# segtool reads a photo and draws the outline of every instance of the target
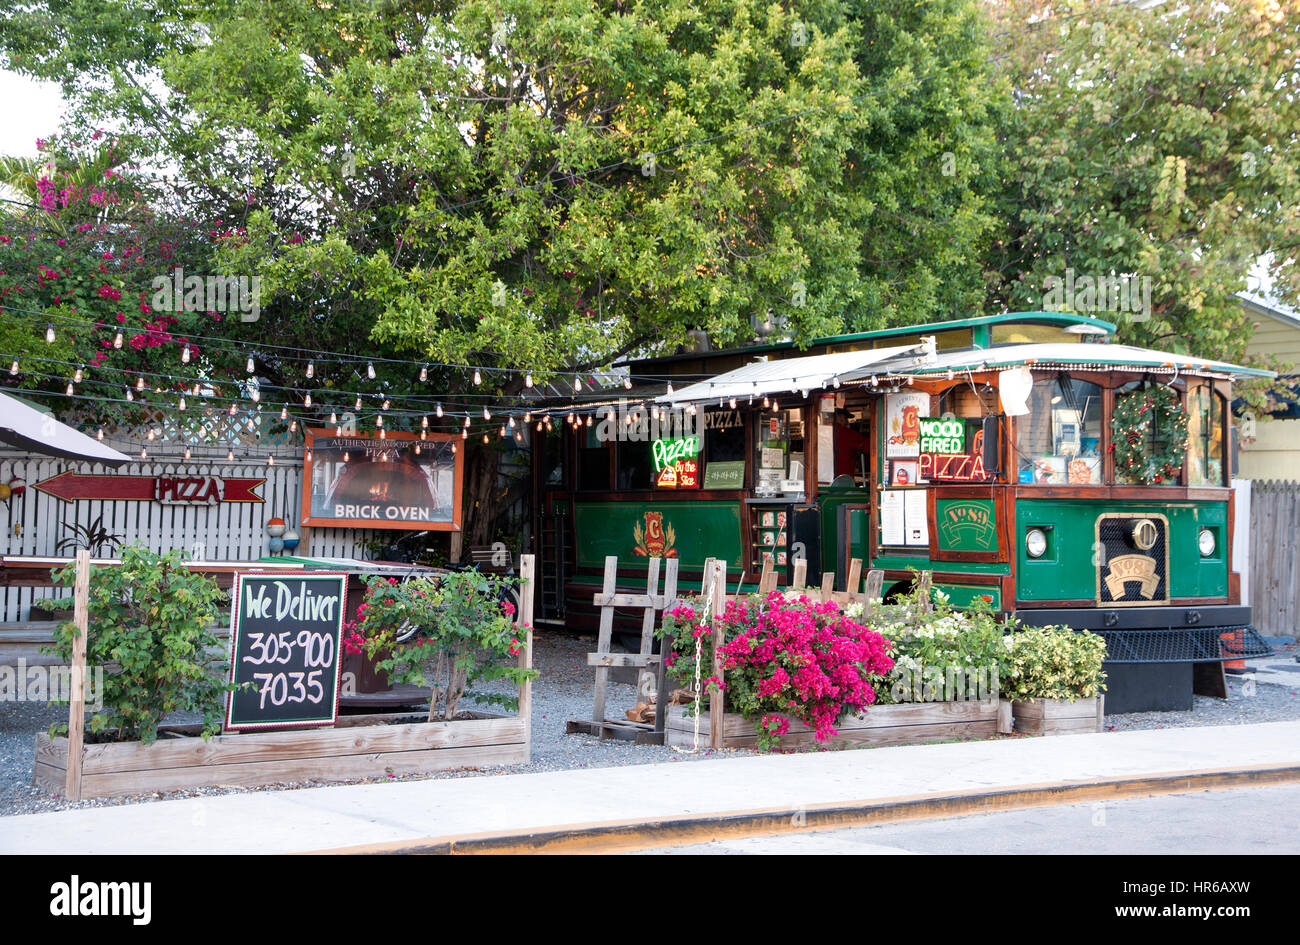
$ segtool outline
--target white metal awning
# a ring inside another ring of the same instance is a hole
[[[735,398],[761,397],[781,393],[797,393],[818,390],[832,386],[836,379],[863,372],[871,366],[891,360],[890,368],[896,370],[917,369],[933,357],[932,349],[925,343],[910,345],[753,362],[705,381],[701,381],[655,398],[657,402],[676,404]]]

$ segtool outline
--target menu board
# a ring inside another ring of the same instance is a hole
[[[226,728],[234,730],[333,725],[336,720],[342,625],[346,600],[346,573],[314,572],[291,576],[239,573],[232,591],[232,645],[231,682],[253,684],[229,695]]]
[[[928,546],[929,540],[928,528],[927,491],[922,489],[895,489],[882,491],[879,509],[881,533],[881,544],[887,546]]]

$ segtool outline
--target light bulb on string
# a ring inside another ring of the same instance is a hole
[[[102,441],[104,437],[103,429],[102,426],[98,428],[96,436],[97,440]]]
[[[136,389],[141,392],[144,388],[145,384],[144,380],[142,376],[137,378]]]
[[[516,424],[515,425],[515,420],[512,414],[508,419],[508,426],[510,429],[514,429]]]
[[[329,423],[333,425],[338,425],[338,421],[337,417],[336,412],[332,410],[329,419]]]
[[[386,439],[386,430],[381,428],[379,432],[380,438],[382,439]]]
[[[312,449],[308,448],[305,454],[305,458],[307,462],[311,462],[312,458]]]
[[[280,419],[283,420],[287,419],[288,415],[287,410],[287,405],[282,407],[280,414]]]
[[[360,396],[358,396],[355,401],[354,405],[354,409],[360,410],[362,406],[362,401]]]
[[[476,367],[473,377],[473,382],[475,386],[481,385],[482,381],[481,375],[480,371]]]
[[[505,438],[507,434],[507,428],[503,423],[499,430],[499,438]]]
[[[453,442],[451,446],[451,450],[454,455],[457,451],[457,445]]]
[[[467,429],[470,425],[470,419],[468,415],[464,418],[464,422],[463,426]]]
[[[421,421],[421,425],[423,429],[427,429],[429,425],[429,421],[427,416],[423,416]]]
[[[182,363],[189,363],[191,356],[190,346],[187,343],[183,348],[181,357]],[[122,336],[121,332],[118,332],[115,338],[114,345],[115,348],[120,348],[122,343]]]
[[[526,411],[523,418],[524,423],[531,423],[531,411]]]
[[[593,424],[593,419],[591,415],[588,415],[586,419],[586,426],[590,428]]]
[[[369,379],[375,379],[376,375],[375,369],[372,363],[367,363],[367,375]]]
[[[246,360],[246,372],[250,374],[254,372],[255,368],[254,364],[254,360],[251,355]]]
[[[345,463],[349,462],[350,456],[349,452],[345,451],[343,455],[343,460]]]
[[[309,392],[304,396],[304,407],[311,407],[312,403],[311,396]]]
[[[120,350],[123,344],[123,336],[121,332],[116,332],[114,340],[113,347]],[[188,361],[188,356],[187,353],[183,355],[183,361]],[[184,351],[188,353],[188,346]]]
[[[232,418],[237,415],[237,406],[232,403],[229,408],[229,414]]]
[[[12,376],[17,374],[19,370],[19,363],[16,359],[12,361],[9,372]]]
[[[45,336],[46,343],[53,343],[55,340],[55,332],[52,324],[48,324]]]
[[[419,380],[422,382],[426,382],[428,378],[428,370],[427,365],[421,368],[419,376]]]
[[[624,380],[624,387],[629,390],[632,388],[633,384],[630,376],[626,376]]]
[[[273,455],[268,455],[267,463],[268,467],[274,465],[274,459]]]
[[[435,412],[437,417],[442,418],[444,415],[444,411],[443,407],[441,403],[436,405],[436,410]]]
[[[483,442],[486,446],[490,441],[489,436],[485,433],[484,435],[483,433]]]
[[[130,388],[126,388],[126,400],[129,402],[133,401],[134,399],[133,393]]]
[[[390,399],[385,398],[382,404],[382,409],[386,410],[390,409],[391,403]]]
[[[533,377],[530,371],[529,373],[526,374],[525,381],[525,385],[528,389],[533,387]]]
[[[257,387],[253,387],[250,391],[249,397],[256,403],[260,401],[260,391]]]
[[[291,422],[289,428],[290,432],[296,432],[297,428],[297,423],[296,419]]]
[[[419,443],[415,443],[414,450],[415,455],[420,455],[421,451],[421,447]]]
[[[69,382],[66,388],[65,394],[68,396],[72,396],[74,393],[74,386],[72,382]]]
[[[491,419],[491,413],[485,405],[483,408],[483,417],[486,421]]]
[[[674,392],[674,388],[670,380],[667,384],[666,393],[671,396]]]
[[[735,409],[737,405],[737,401],[735,397],[731,397],[729,400],[729,406],[731,409]]]
[[[516,430],[514,437],[517,442],[522,442],[522,431]]]
[[[200,396],[200,388],[198,383],[193,384],[192,395],[194,396]]]
[[[182,412],[186,410],[186,400],[183,394],[179,397],[178,408]]]
[[[233,461],[234,459],[233,449],[228,450],[227,461]]]
[[[192,454],[191,449],[187,444],[182,457],[186,460],[191,459]]]
[[[142,446],[140,453],[140,459],[143,460],[147,458],[147,450]]]
[[[462,439],[467,441],[468,435],[468,427],[462,429]]]
[[[575,376],[574,383],[574,388],[575,392],[581,391],[582,387],[582,380],[580,376]]]
[[[420,433],[420,440],[422,441],[427,439],[427,431],[422,430]]]
[[[383,428],[383,415],[377,415],[375,422],[377,428]]]
[[[314,361],[309,361],[306,368],[305,373],[305,377],[309,379],[313,378],[314,374]]]

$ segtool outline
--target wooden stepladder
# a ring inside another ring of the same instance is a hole
[[[650,724],[605,718],[610,669],[616,667],[629,667],[638,669],[638,696],[645,697],[655,689],[655,671],[662,662],[662,656],[652,654],[654,625],[658,614],[676,602],[679,561],[675,558],[649,558],[647,566],[647,589],[645,594],[617,594],[617,556],[606,556],[602,591],[593,596],[593,604],[601,609],[596,653],[588,653],[588,665],[596,667],[592,719],[588,720],[569,720],[566,725],[566,733],[580,733],[653,743],[654,728]],[[641,638],[638,653],[611,653],[612,636],[615,608],[642,608]],[[659,591],[660,566],[665,560],[663,590]]]

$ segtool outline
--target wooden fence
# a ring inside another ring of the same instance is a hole
[[[183,549],[188,556],[216,560],[252,560],[267,554],[266,520],[277,516],[298,524],[301,516],[302,460],[277,456],[274,464],[226,461],[212,458],[188,462],[171,459],[132,463],[117,472],[145,476],[168,474],[266,478],[257,491],[265,501],[197,506],[165,505],[150,501],[63,500],[35,489],[35,484],[69,470],[89,475],[114,472],[97,464],[78,463],[23,454],[0,454],[0,484],[19,479],[26,483],[23,492],[0,504],[0,555],[72,556],[74,547],[58,548],[59,541],[71,534],[71,525],[88,525],[101,515],[104,528],[127,543],[139,542],[156,551]],[[364,545],[378,534],[370,530],[311,528],[297,554],[317,556],[365,557]],[[67,597],[67,589],[0,587],[0,622],[26,621],[33,601],[54,596]]]
[[[1300,481],[1256,481],[1251,484],[1250,509],[1250,569],[1249,588],[1255,629],[1265,636],[1297,636],[1300,632]]]

